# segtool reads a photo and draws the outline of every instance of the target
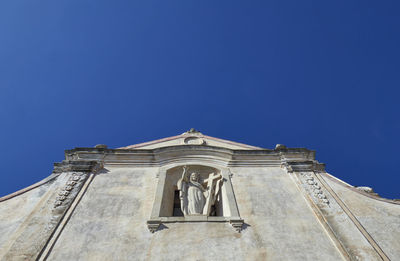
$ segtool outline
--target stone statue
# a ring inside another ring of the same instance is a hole
[[[184,165],[182,176],[177,183],[178,190],[180,191],[181,209],[184,215],[210,215],[211,206],[214,205],[217,196],[220,190],[223,180],[221,174],[216,175],[213,173],[209,174],[209,177],[201,183],[199,174],[196,172],[192,172],[188,178],[188,168]],[[206,188],[202,185],[206,185],[207,184]]]

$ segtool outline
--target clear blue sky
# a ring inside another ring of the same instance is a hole
[[[306,147],[317,151],[317,160],[326,163],[330,173],[351,184],[372,186],[383,197],[400,198],[399,147],[400,119],[400,1],[281,1],[167,1],[37,0],[2,0],[0,4],[0,155],[1,171],[0,196],[16,191],[40,180],[51,173],[53,163],[63,160],[65,149],[93,146],[102,143],[114,148],[179,134],[193,127],[208,135],[272,149],[277,142],[292,147]]]

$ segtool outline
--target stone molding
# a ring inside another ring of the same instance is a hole
[[[73,171],[78,172],[92,172],[102,168],[102,164],[101,161],[97,160],[82,160],[66,159],[59,163],[54,163],[54,166],[53,173],[69,172]]]
[[[205,135],[198,131],[194,129],[185,132],[180,135],[173,136],[155,140],[147,142],[136,144],[119,148],[120,149],[134,149],[144,147],[150,145],[158,144],[164,142],[183,138],[187,138],[194,137],[199,138],[216,141],[219,142],[231,145],[242,147],[246,149],[262,150],[263,148],[241,143],[223,139],[217,138],[210,136]]]
[[[146,222],[148,228],[151,233],[153,233],[161,229],[162,225],[162,224],[175,223],[201,222],[229,223],[239,234],[243,229],[244,221],[244,220],[239,217],[212,217],[195,216],[191,217],[162,217],[158,219],[151,219]]]
[[[297,160],[293,161],[289,161],[286,159],[282,159],[281,167],[285,169],[288,173],[299,172],[305,172],[309,171],[318,172],[324,172],[325,170],[325,164],[319,162],[315,160],[311,160],[299,161]]]
[[[290,162],[293,168],[309,168],[310,163],[316,169],[320,168],[324,169],[323,165],[319,165],[315,160],[315,151],[310,150],[303,148],[290,148],[271,150],[267,149],[247,150],[235,150],[205,145],[181,145],[152,149],[115,149],[93,148],[77,148],[65,151],[66,161],[101,161],[105,164],[126,166],[130,165],[147,167],[152,166],[160,166],[176,162],[182,160],[191,160],[199,158],[221,166],[232,167],[252,166],[257,167],[280,166],[281,164]],[[62,164],[55,166],[62,169]]]

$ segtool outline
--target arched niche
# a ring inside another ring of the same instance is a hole
[[[172,164],[167,166],[161,167],[158,177],[158,181],[154,203],[150,219],[147,223],[151,232],[155,232],[161,223],[182,222],[230,222],[239,232],[244,221],[240,217],[231,181],[231,174],[228,168],[214,165],[197,163],[186,164]],[[182,176],[183,166],[187,166],[188,172],[195,172],[199,174],[201,181],[209,178],[211,173],[216,175],[221,174],[223,181],[218,196],[215,202],[213,211],[208,215],[188,215],[178,214],[177,209],[181,207],[178,203],[179,199],[177,195],[178,191],[177,183]]]
[[[179,196],[179,191],[177,187],[178,180],[181,179],[183,171],[183,166],[177,166],[166,170],[166,177],[163,192],[160,212],[160,216],[162,217],[183,216],[183,214],[180,210],[181,206]],[[209,176],[212,173],[217,174],[215,175],[221,174],[221,170],[210,166],[198,165],[186,165],[189,176],[192,172],[196,172],[200,177],[200,183],[203,183]],[[214,208],[210,216],[224,216],[223,201],[223,195],[227,193],[222,192],[224,189],[224,184],[222,183],[220,194],[219,192],[215,203],[212,207]],[[225,213],[229,210],[225,209]]]

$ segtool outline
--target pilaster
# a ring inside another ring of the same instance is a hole
[[[10,244],[10,247],[1,260],[36,260],[38,259],[65,215],[75,201],[83,186],[87,181],[90,174],[102,168],[102,163],[95,161],[62,161],[64,162],[54,164],[54,172],[59,174],[56,179],[62,179],[60,185],[48,191],[21,226],[19,230],[15,232],[16,240]]]

